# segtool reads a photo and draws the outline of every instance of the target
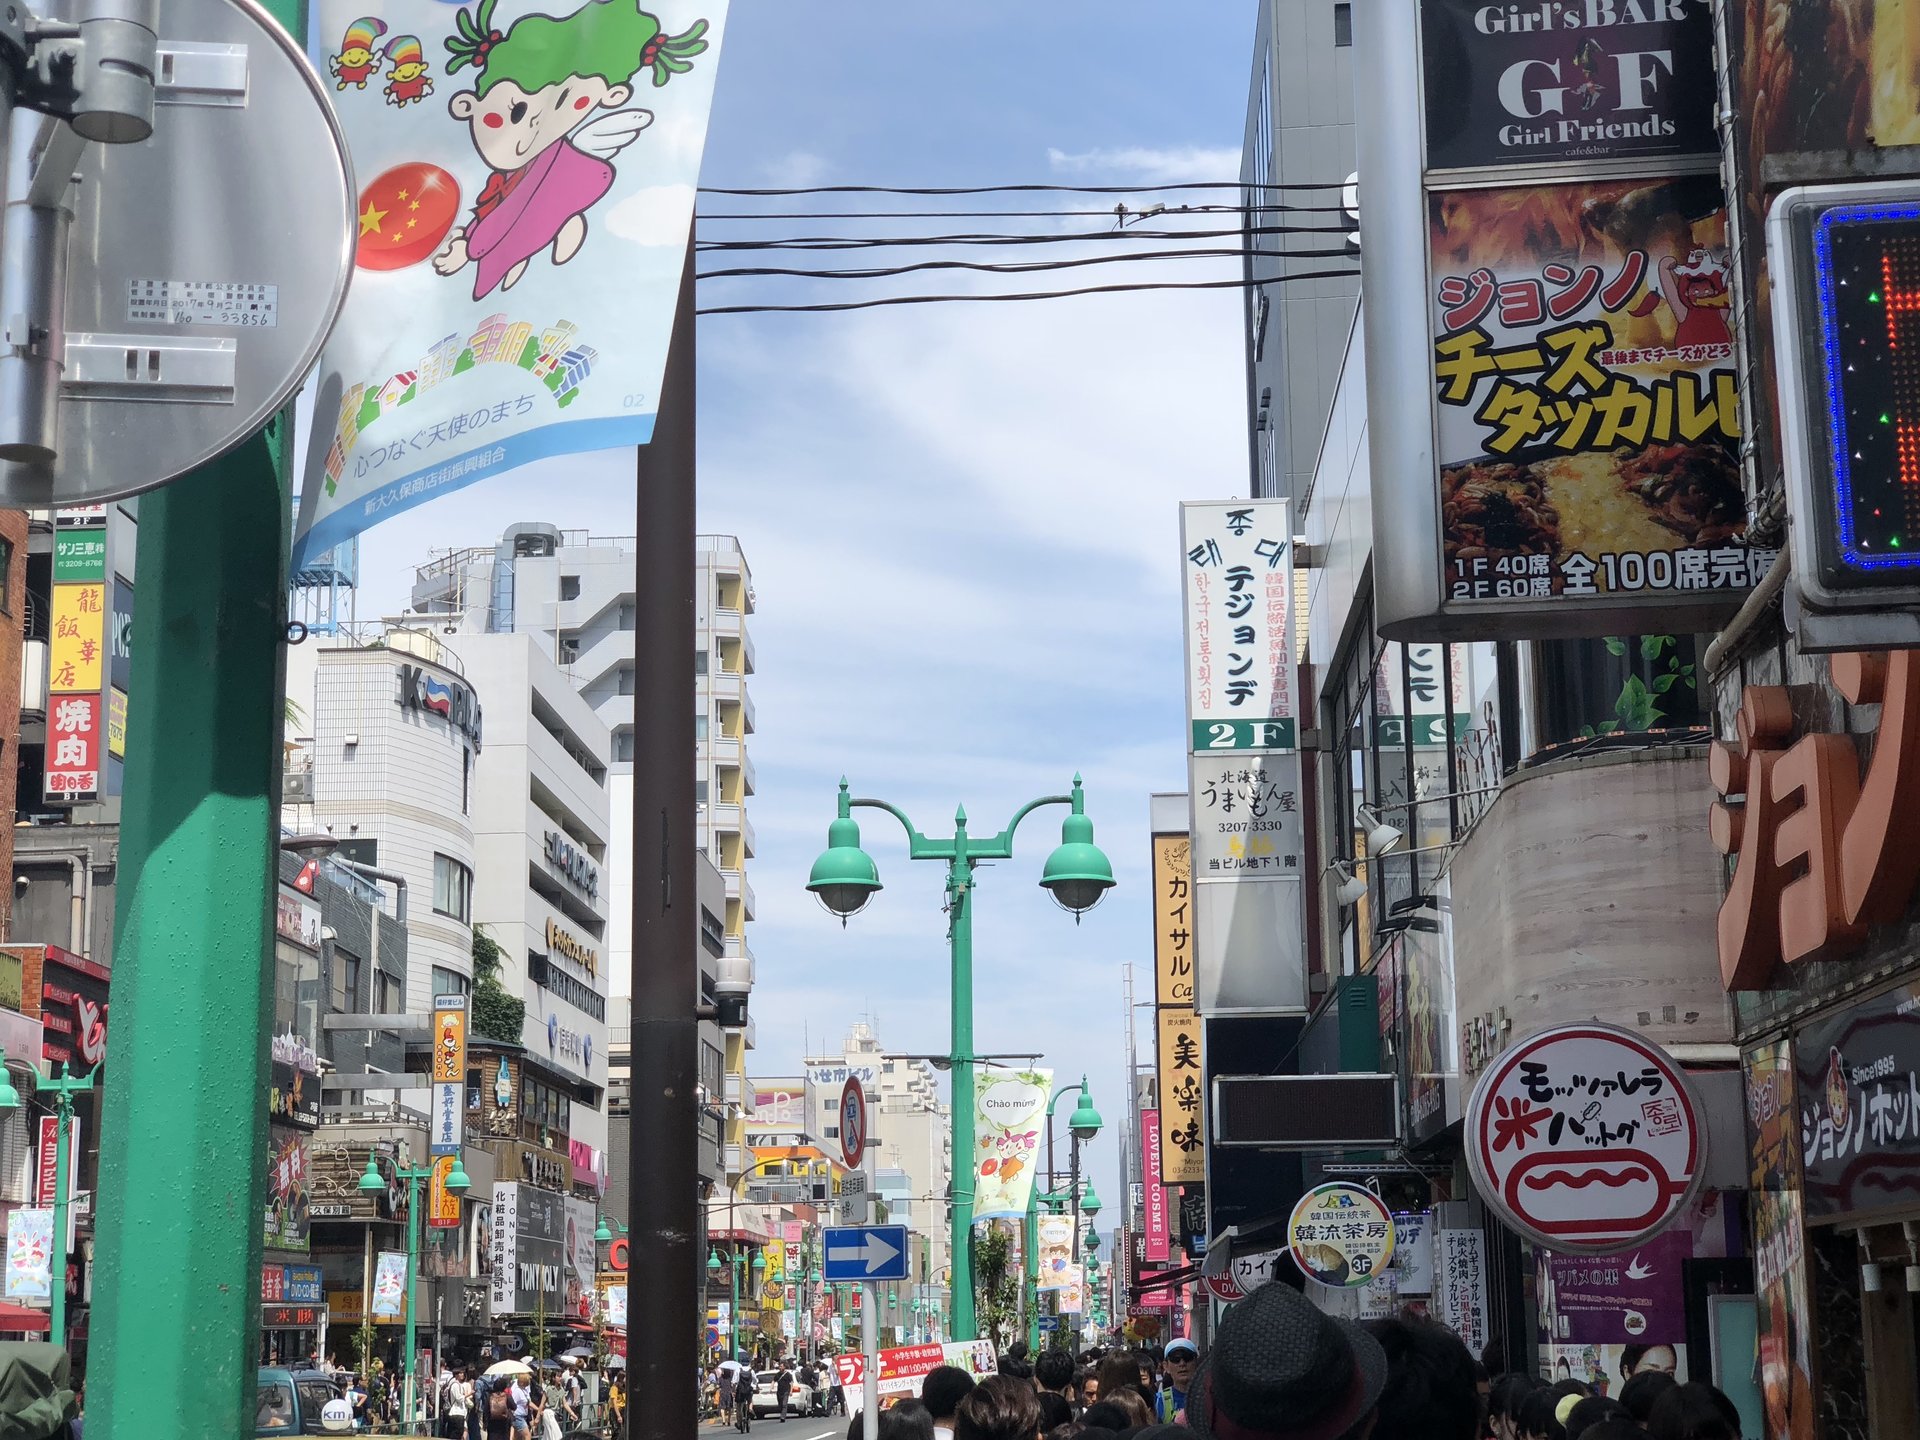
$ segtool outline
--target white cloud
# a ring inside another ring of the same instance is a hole
[[[810,151],[795,149],[768,162],[761,168],[768,188],[799,188],[819,184],[830,173],[831,165],[825,157]]]
[[[639,245],[680,247],[685,246],[687,219],[694,202],[694,186],[685,184],[640,188],[612,207],[605,216],[604,226],[608,233]]]
[[[1239,176],[1241,156],[1239,148],[1191,146],[1097,148],[1080,152],[1069,152],[1050,147],[1047,152],[1048,163],[1056,173],[1106,177],[1120,175],[1131,176],[1143,184],[1163,183],[1168,184],[1236,180]]]

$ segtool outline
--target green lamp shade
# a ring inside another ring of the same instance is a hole
[[[1073,813],[1063,822],[1061,843],[1047,859],[1040,884],[1047,889],[1060,906],[1077,916],[1094,907],[1115,882],[1110,861],[1093,842],[1092,820],[1084,814]]]
[[[808,1280],[810,1285],[817,1288],[822,1284],[822,1276],[820,1270],[816,1269],[809,1273]]]
[[[14,1084],[7,1068],[4,1049],[0,1049],[0,1110],[10,1110],[19,1108],[21,1101],[20,1095]]]
[[[751,1264],[751,1269],[757,1274],[763,1273],[767,1268],[767,1263],[764,1253],[756,1252]]]
[[[598,1217],[598,1222],[594,1235],[595,1243],[610,1244],[614,1237],[606,1216],[602,1215]]]
[[[1102,1127],[1101,1117],[1093,1106],[1083,1077],[1078,1103],[1070,1121],[1070,1131],[1075,1138],[1084,1141],[1094,1138]]]
[[[462,1195],[471,1189],[471,1180],[464,1168],[460,1157],[456,1156],[452,1167],[442,1185],[447,1193],[457,1196]]]
[[[858,823],[843,815],[831,822],[829,828],[829,848],[821,854],[812,867],[807,887],[829,912],[845,919],[862,910],[882,887],[875,862],[860,846]]]
[[[1102,1207],[1096,1192],[1090,1180],[1080,1206],[1081,1212],[1090,1217],[1097,1215]]]
[[[717,1274],[722,1268],[722,1261],[716,1250],[710,1249],[706,1264],[709,1275]]]
[[[367,1164],[357,1183],[357,1188],[360,1192],[369,1194],[384,1192],[387,1188],[387,1182],[380,1172],[374,1152],[369,1151]]]

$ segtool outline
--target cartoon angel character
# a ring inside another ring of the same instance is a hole
[[[344,90],[349,84],[363,90],[369,77],[378,70],[379,57],[374,47],[376,40],[388,30],[387,24],[375,17],[364,17],[351,23],[345,33],[340,54],[330,57],[329,67],[337,78],[336,90]]]
[[[563,266],[578,253],[587,235],[586,213],[610,190],[616,174],[610,160],[653,121],[651,111],[621,108],[631,99],[634,76],[650,68],[656,88],[691,68],[690,58],[706,50],[704,19],[679,36],[665,36],[658,19],[629,0],[591,0],[569,15],[524,14],[503,33],[491,25],[497,0],[482,0],[473,12],[459,11],[456,36],[447,40],[449,74],[470,66],[479,75],[473,90],[455,93],[448,106],[454,117],[468,123],[475,150],[492,170],[467,225],[455,230],[432,263],[443,276],[477,264],[474,299],[514,286],[532,258],[550,246],[552,263]]]
[[[1660,289],[1678,324],[1672,343],[1676,348],[1706,345],[1731,345],[1732,339],[1727,317],[1730,299],[1728,263],[1722,256],[1704,247],[1695,247],[1683,263],[1668,255],[1661,260],[1658,270]]]
[[[432,81],[427,76],[428,66],[424,59],[423,49],[418,37],[403,35],[390,40],[384,52],[392,66],[385,89],[387,103],[403,108],[408,104],[419,101],[432,92]]]

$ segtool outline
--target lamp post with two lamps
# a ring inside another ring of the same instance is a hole
[[[1070,1203],[1073,1220],[1072,1234],[1077,1237],[1082,1206],[1079,1192],[1080,1146],[1098,1135],[1103,1123],[1091,1100],[1087,1079],[1084,1074],[1080,1082],[1059,1087],[1049,1099],[1045,1112],[1048,1140],[1049,1194],[1040,1194],[1037,1185],[1030,1194],[1025,1229],[1026,1272],[1029,1322],[1029,1344],[1038,1347],[1038,1208],[1043,1202],[1053,1204],[1063,1199]],[[1053,1183],[1051,1137],[1051,1126],[1059,1098],[1069,1093],[1077,1093],[1078,1101],[1069,1122],[1070,1136],[1070,1186],[1065,1198],[1050,1192]],[[1098,1198],[1088,1190],[1096,1209],[1092,1213],[1097,1214]],[[1070,1247],[1068,1260],[1073,1258],[1074,1250]]]
[[[70,1203],[69,1149],[73,1112],[72,1096],[93,1091],[93,1073],[76,1077],[67,1072],[64,1063],[56,1063],[52,1078],[42,1078],[36,1072],[28,1071],[33,1090],[53,1093],[56,1117],[55,1162],[50,1270],[50,1341],[63,1347],[66,1343],[66,1282],[69,1259],[68,1218]],[[18,1109],[23,1102],[7,1071],[4,1050],[0,1050],[0,1111]]]
[[[422,1184],[432,1178],[434,1163],[423,1166],[402,1166],[396,1163],[395,1178],[408,1184],[407,1263],[403,1399],[404,1412],[410,1424],[415,1417],[416,1389],[416,1360],[417,1284],[419,1265],[419,1212]],[[367,1165],[357,1184],[357,1189],[364,1194],[385,1193],[388,1182],[380,1171],[376,1152],[370,1150]],[[459,1155],[454,1154],[452,1168],[443,1183],[444,1190],[457,1197],[464,1195],[472,1186]]]
[[[1093,842],[1093,825],[1085,810],[1082,779],[1076,773],[1070,794],[1043,797],[1021,806],[1004,829],[990,839],[971,836],[964,807],[956,809],[954,834],[946,840],[932,840],[920,833],[902,810],[882,800],[851,797],[846,779],[840,781],[837,816],[829,825],[828,848],[814,863],[807,886],[830,912],[845,920],[863,909],[882,887],[875,861],[861,848],[859,827],[850,814],[853,807],[881,809],[894,817],[908,833],[910,860],[942,860],[948,865],[945,888],[951,975],[952,1144],[953,1184],[950,1209],[951,1339],[966,1341],[977,1337],[972,1277],[973,1181],[971,1119],[974,1085],[972,961],[972,900],[975,867],[982,861],[1012,859],[1014,834],[1022,821],[1037,808],[1067,804],[1072,810],[1063,822],[1061,843],[1047,858],[1040,883],[1062,907],[1077,917],[1093,907],[1114,884],[1111,862]]]
[[[730,1266],[729,1355],[730,1360],[739,1362],[739,1303],[741,1274],[746,1265],[745,1257],[739,1252],[737,1240],[733,1242]],[[705,1267],[710,1277],[716,1275],[726,1262],[722,1260],[717,1250],[710,1248]],[[751,1266],[756,1282],[762,1278],[768,1265],[763,1252],[756,1251]]]

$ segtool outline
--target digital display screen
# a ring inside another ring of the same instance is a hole
[[[1920,568],[1920,204],[1845,205],[1825,211],[1814,224],[1814,252],[1825,370],[1826,425],[1832,468],[1838,561],[1848,569],[1911,585],[1913,571]]]

